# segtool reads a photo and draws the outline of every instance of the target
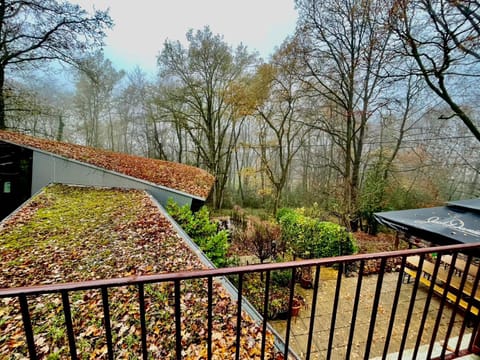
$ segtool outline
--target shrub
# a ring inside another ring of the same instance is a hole
[[[228,239],[228,235],[227,231],[223,230],[212,235],[205,237],[194,238],[194,240],[210,260],[214,263],[216,267],[224,267],[229,265],[229,261],[227,257],[227,254],[229,246]]]
[[[269,304],[267,316],[270,319],[280,318],[288,314],[289,304],[289,291],[288,287],[280,286],[273,281],[273,276],[274,272],[272,272],[272,279],[269,294]],[[257,273],[245,274],[245,281],[244,294],[259,313],[263,313],[265,296],[265,283]],[[304,299],[298,295],[294,298],[304,304]],[[285,270],[285,272],[289,271],[291,275],[291,269]],[[236,280],[235,282],[236,276],[233,282],[236,286]]]
[[[249,226],[239,233],[238,237],[245,247],[259,258],[260,262],[262,263],[267,259],[271,257],[275,257],[278,252],[282,250],[280,238],[280,228],[278,224],[267,221],[263,221],[256,217],[249,217]]]
[[[281,235],[282,239],[285,243],[291,249],[294,241],[297,234],[295,227],[295,225],[298,221],[298,214],[291,209],[285,208],[281,208],[283,209],[278,210],[276,217],[277,221],[280,225],[281,229]]]
[[[246,229],[247,225],[247,221],[245,212],[240,206],[236,205],[235,205],[232,210],[231,215],[231,219],[235,227],[240,229],[242,231]]]
[[[282,234],[282,238],[295,256],[306,258],[328,257],[351,254],[357,252],[357,247],[353,235],[340,225],[331,222],[321,221],[308,217],[292,209],[282,209],[277,213],[277,218],[281,226]]]
[[[292,278],[292,270],[290,269],[284,269],[282,270],[276,270],[271,272],[271,280],[274,285],[281,287],[287,287],[290,285]]]
[[[228,265],[228,261],[227,254],[229,246],[228,239],[228,232],[224,230],[218,232],[218,224],[214,222],[210,221],[208,209],[204,206],[197,212],[193,213],[190,209],[188,205],[180,206],[170,199],[167,204],[167,211],[172,216],[212,262],[217,267],[223,267]]]

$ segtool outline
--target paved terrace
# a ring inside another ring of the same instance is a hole
[[[322,268],[320,286],[316,311],[311,359],[326,359],[335,293],[337,271],[329,268]],[[357,283],[358,277],[342,277],[341,287],[331,359],[345,359]],[[350,359],[363,359],[369,327],[377,279],[377,275],[363,276],[360,301],[356,320],[354,338]],[[381,297],[379,303],[373,341],[371,345],[370,358],[381,358],[390,317],[397,282],[399,273],[386,273],[384,277]],[[389,358],[397,359],[404,328],[413,287],[413,282],[402,284],[400,298],[396,313],[394,328],[389,347]],[[301,309],[300,315],[292,320],[290,347],[303,359],[306,353],[311,308]],[[414,309],[409,328],[407,341],[402,359],[409,359],[409,354],[407,350],[414,348],[428,290],[425,286],[419,286]],[[430,315],[426,322],[422,338],[422,345],[426,345],[427,350],[430,343],[436,316],[436,312],[440,305],[439,296],[433,296],[429,308]],[[443,341],[452,315],[452,306],[445,306],[436,338],[437,343]],[[457,313],[452,331],[451,337],[457,337],[460,331],[463,316]],[[270,322],[280,335],[285,336],[286,322],[277,320]],[[299,287],[295,289],[304,296],[308,305],[312,303],[313,290],[306,290]],[[472,328],[466,328],[464,342],[468,342]],[[421,350],[417,358],[424,359],[426,355]]]

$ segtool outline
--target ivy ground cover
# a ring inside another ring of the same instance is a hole
[[[37,285],[201,269],[203,265],[178,235],[146,193],[134,190],[104,189],[53,185],[48,187],[12,216],[0,224],[0,253],[3,264],[0,273],[0,288]],[[169,359],[175,356],[174,290],[172,283],[146,284],[146,312],[149,359]],[[100,359],[108,357],[103,319],[102,296],[96,289],[69,293],[77,348],[80,359]],[[60,294],[29,297],[29,302],[38,356],[43,359],[68,359],[69,351]],[[141,359],[140,338],[140,314],[137,288],[129,286],[109,289],[109,297],[115,357],[121,359]],[[206,359],[207,287],[203,280],[193,280],[181,283],[181,298],[183,359]],[[235,356],[236,305],[220,284],[214,282],[213,333],[214,359],[227,359]],[[18,302],[15,298],[0,299],[0,359],[23,359],[28,355]],[[259,358],[262,334],[259,326],[244,313],[242,317],[241,359]],[[273,335],[267,334],[267,358],[274,358]]]

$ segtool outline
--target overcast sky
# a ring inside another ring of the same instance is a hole
[[[156,59],[166,39],[185,41],[185,33],[192,28],[196,30],[208,25],[214,34],[222,34],[229,45],[236,46],[241,42],[252,51],[257,50],[263,58],[267,59],[286,37],[293,34],[297,17],[294,7],[294,0],[137,0],[133,1],[113,0],[70,0],[79,4],[89,11],[94,8],[102,10],[110,7],[110,15],[116,24],[113,30],[109,31],[107,39],[106,56],[112,60],[117,68],[130,70],[137,64],[146,71],[152,74],[156,72]]]

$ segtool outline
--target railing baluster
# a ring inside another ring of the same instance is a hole
[[[241,315],[242,309],[242,303],[243,281],[243,274],[242,272],[239,276],[238,294],[237,303],[237,314],[236,335],[236,350],[235,359],[238,360],[240,359],[241,339],[241,333],[242,313]]]
[[[309,360],[311,355],[311,350],[313,338],[314,324],[316,316],[316,310],[318,294],[319,287],[320,273],[320,267],[318,264],[316,267],[316,271],[313,288],[312,306],[310,319],[308,339],[307,341],[307,345],[306,360]]]
[[[330,359],[341,355],[341,349],[333,348],[338,331],[336,322],[344,308],[341,298],[344,267],[353,262],[360,262],[360,272],[357,279],[355,294],[348,337],[345,358],[353,357],[355,339],[360,331],[360,322],[356,319],[361,309],[360,296],[365,284],[363,273],[366,261],[374,258],[381,259],[380,272],[377,278],[376,288],[366,336],[365,357],[378,356],[374,351],[375,334],[379,331],[378,312],[386,285],[384,272],[388,258],[399,256],[403,258],[399,276],[395,278],[396,288],[385,338],[380,351],[385,359],[393,344],[393,332],[399,316],[401,294],[405,291],[402,276],[406,271],[407,255],[421,256],[414,276],[415,281],[412,289],[408,288],[409,298],[400,342],[398,353],[401,359],[407,347],[412,349],[412,358],[418,357],[422,342],[422,336],[429,335],[427,357],[431,357],[433,344],[440,340],[444,342],[440,357],[448,358],[478,351],[479,317],[468,318],[471,312],[479,307],[475,294],[480,282],[480,271],[472,282],[467,272],[472,263],[474,252],[480,248],[480,244],[460,245],[444,246],[433,249],[422,249],[343,257],[336,259],[320,259],[278,264],[263,264],[234,268],[206,270],[102,280],[56,285],[0,289],[0,298],[18,298],[25,335],[25,355],[33,359],[37,358],[35,343],[39,344],[34,331],[38,309],[29,309],[29,297],[50,294],[61,295],[65,320],[64,331],[66,335],[62,354],[73,359],[79,358],[73,321],[71,297],[73,291],[83,291],[89,289],[100,290],[102,295],[104,327],[109,360],[114,358],[114,349],[109,297],[110,287],[138,286],[141,332],[140,337],[143,359],[148,359],[148,336],[146,320],[146,294],[145,284],[167,282],[175,287],[175,349],[176,359],[182,359],[182,324],[181,319],[182,281],[200,279],[208,282],[207,344],[203,348],[205,358],[211,359],[213,355],[214,284],[216,277],[234,275],[239,277],[236,331],[236,360],[242,356],[242,315],[245,274],[263,272],[266,276],[262,305],[264,318],[258,328],[262,333],[262,339],[258,341],[259,358],[264,359],[271,355],[267,335],[268,329],[267,319],[271,303],[270,298],[272,273],[273,269],[291,270],[292,278],[289,288],[289,310],[291,310],[296,293],[295,276],[300,267],[309,266],[316,268],[310,315],[306,348],[298,349],[289,345],[295,335],[292,314],[284,324],[286,328],[284,345],[278,344],[277,351],[283,351],[286,359],[293,350],[298,351],[308,360],[316,355],[315,340],[316,315],[322,294],[319,289],[321,267],[339,264],[339,270],[336,276],[336,286],[330,325],[327,351],[317,355]],[[446,283],[459,279],[459,294],[465,293],[464,297],[457,295],[447,323],[442,316],[448,301],[446,290],[442,293],[438,312],[431,316],[436,290],[433,286],[439,278]],[[452,253],[452,265],[445,280],[440,269],[440,256],[445,253]],[[455,272],[455,261],[460,262],[458,255],[460,251],[469,255],[465,258],[465,272],[458,278]],[[425,288],[428,293],[425,301],[420,299],[420,288],[424,272],[431,275],[429,286]],[[466,328],[473,323],[473,335],[466,351],[460,344],[465,341]],[[425,255],[436,251],[439,255],[434,265],[427,267]],[[445,334],[439,340],[435,335],[443,325],[448,326]],[[413,310],[418,309],[418,305],[422,306],[422,316],[414,319]],[[458,322],[460,309],[466,309],[466,314],[462,322]],[[426,331],[427,321],[430,317],[434,323],[431,330]],[[452,342],[452,354],[446,347],[448,340]],[[451,337],[457,333],[460,328],[458,339],[453,343]],[[472,296],[468,294],[473,285]],[[413,335],[412,344],[408,339]],[[65,347],[68,340],[69,351]]]
[[[412,292],[406,318],[404,325],[404,329],[399,350],[399,354],[398,359],[401,360],[403,355],[403,351],[404,351],[411,319],[413,311],[415,305],[416,295],[418,290],[420,279],[423,274],[422,270],[424,261],[425,254],[422,254],[419,261],[418,268],[416,273],[415,280],[413,285]]]
[[[108,288],[106,287],[101,287],[104,316],[104,324],[105,328],[107,345],[108,353],[108,358],[111,360],[115,359],[114,358],[113,345],[111,329],[111,324],[109,307],[108,292]]]
[[[292,275],[292,279],[290,283],[289,296],[288,314],[287,321],[286,330],[285,341],[284,358],[288,360],[289,348],[290,339],[291,323],[292,319],[291,315],[291,311],[293,303],[295,285],[296,273],[296,269],[294,266],[291,270]]]
[[[144,286],[143,282],[138,284],[139,298],[139,306],[141,330],[142,357],[145,360],[149,359],[148,358],[147,336],[146,319],[146,314],[145,295]]]
[[[340,294],[341,285],[343,270],[343,263],[339,263],[338,266],[339,266],[337,276],[336,287],[333,307],[332,312],[332,316],[331,320],[329,337],[327,353],[326,359],[329,360],[331,357],[332,352],[334,335],[335,331],[336,319],[337,313]]]
[[[458,295],[457,295],[450,319],[449,325],[447,329],[444,342],[445,346],[442,349],[441,358],[445,358],[445,356],[448,344],[448,340],[449,340],[457,313],[457,309],[459,308],[460,300],[461,300],[465,284],[468,276],[468,272],[470,265],[471,261],[471,257],[468,257],[467,259],[465,268],[462,276],[460,285],[458,291]],[[476,294],[471,294],[472,298]],[[468,316],[467,312],[464,316]],[[461,341],[460,337],[457,341]]]
[[[65,324],[67,328],[67,333],[70,351],[70,355],[72,360],[76,360],[77,358],[76,346],[71,314],[71,310],[69,298],[68,291],[61,291],[62,296],[63,308],[64,310]]]
[[[269,300],[270,284],[270,280],[271,270],[266,270],[265,287],[264,301],[263,314],[262,332],[261,353],[261,360],[265,360],[266,342],[267,322],[268,316]]]
[[[207,310],[208,314],[207,315],[207,358],[208,360],[212,359],[212,339],[213,317],[213,277],[209,275],[208,279],[208,283],[207,288],[208,292],[207,297],[208,301]]]
[[[356,321],[360,298],[361,288],[363,280],[364,260],[360,262],[359,274],[358,274],[356,290],[354,300],[354,304],[352,312],[351,323],[348,342],[347,347],[345,358],[348,359],[350,358],[351,350],[352,348]]]
[[[381,261],[379,274],[378,274],[373,306],[369,329],[366,346],[364,358],[367,360],[369,357],[372,342],[374,333],[375,327],[376,318],[380,299],[384,276],[386,263],[387,258],[383,258]]]
[[[472,285],[472,289],[471,296],[466,299],[467,303],[467,305],[460,330],[459,333],[457,344],[455,348],[455,354],[459,355],[460,351],[461,343],[462,343],[466,326],[469,318],[470,320],[472,313],[471,315],[472,304],[475,300],[476,292],[476,285],[475,284],[476,276]],[[473,259],[471,254],[470,254],[467,261],[471,264]],[[468,273],[469,269],[470,268],[466,268],[466,272]]]
[[[406,257],[403,255],[402,259],[398,277],[396,287],[393,304],[392,305],[392,311],[391,311],[389,323],[386,335],[386,341],[385,339],[384,349],[382,357],[382,360],[384,360],[387,358],[390,341],[392,335],[394,323],[395,323],[395,318],[398,305],[403,281],[404,271],[406,263]]]
[[[439,308],[433,330],[429,348],[427,354],[427,358],[431,358],[435,343],[437,333],[439,328],[444,307],[447,301],[447,295],[448,291],[445,288],[442,295]],[[452,257],[452,264],[449,269],[446,282],[448,285],[451,281],[451,279],[455,270],[454,264],[456,260],[458,253],[454,253]],[[447,347],[447,344],[443,344],[443,347]]]
[[[37,358],[35,346],[34,337],[31,320],[28,305],[28,301],[26,295],[20,293],[19,298],[24,328],[26,336],[29,354],[31,360],[36,360]]]
[[[181,360],[182,356],[181,352],[182,348],[181,322],[181,303],[180,284],[180,280],[175,278],[174,282],[175,306],[175,339],[176,359]]]
[[[468,304],[466,313],[469,314],[472,307],[475,302],[477,309],[479,308],[478,304],[475,300],[475,296],[479,286],[480,282],[480,271],[477,271],[472,288],[472,295],[473,295]],[[472,333],[471,338],[469,342],[468,350],[470,353],[473,352],[473,346],[478,333],[480,329],[479,328],[480,323],[479,319],[480,313],[479,315],[471,317],[475,320],[471,320],[474,324],[472,327]],[[465,318],[462,325],[461,334],[463,335],[469,318]],[[460,351],[459,350],[460,344],[458,344],[457,347],[456,352]]]
[[[480,319],[477,315],[474,319],[475,319],[474,324],[472,327],[472,335],[470,340],[468,349],[470,353],[474,353],[478,354],[480,350]]]
[[[422,320],[421,320],[419,328],[412,358],[415,359],[418,353],[419,348],[421,344],[422,335],[424,330],[424,328],[428,315],[430,305],[432,297],[433,297],[436,280],[441,261],[441,254],[438,254],[434,267],[431,279],[430,280],[430,284],[424,306],[424,310],[422,316]]]

